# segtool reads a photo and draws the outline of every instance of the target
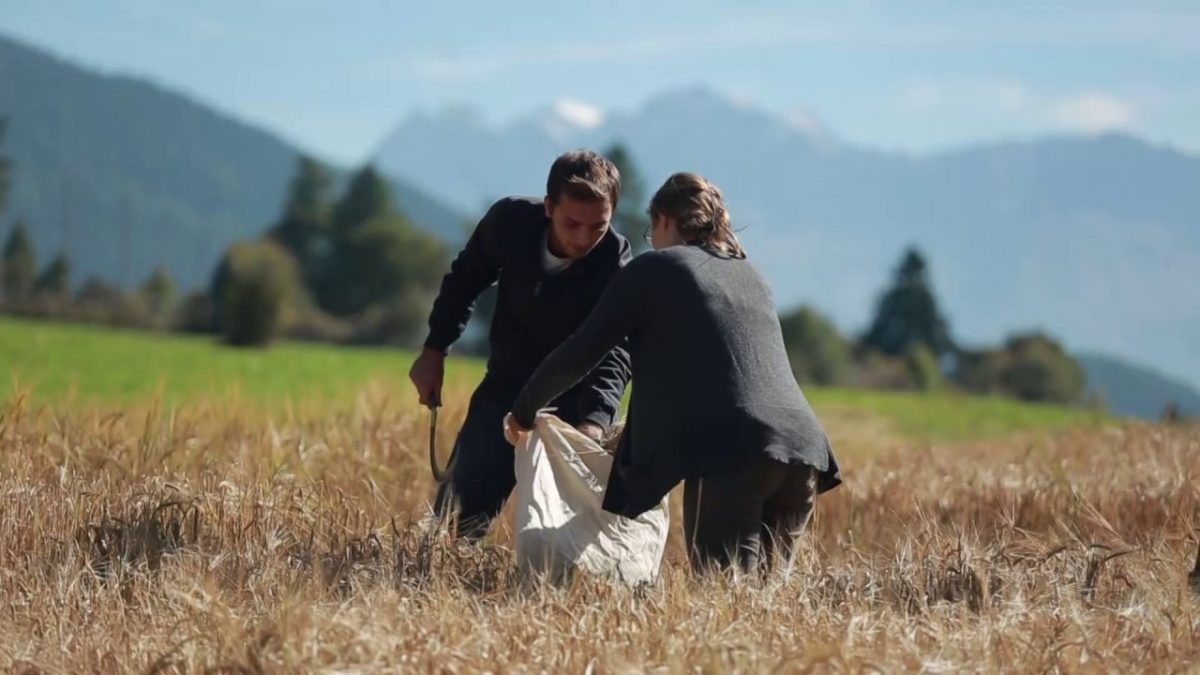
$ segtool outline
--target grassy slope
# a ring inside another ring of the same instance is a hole
[[[223,347],[207,337],[165,336],[42,322],[0,319],[0,376],[4,377],[2,395],[24,390],[43,403],[131,403],[159,396],[168,403],[183,403],[197,398],[235,396],[271,407],[293,403],[336,404],[347,401],[369,383],[381,383],[389,390],[407,392],[406,374],[413,355],[406,351],[381,348],[342,348],[311,344],[280,344],[268,350],[240,350]],[[924,395],[835,389],[812,389],[807,392],[821,415],[867,418],[910,437],[961,440],[1019,431],[1042,431],[1095,421],[1094,414],[1059,407],[1028,405],[1002,399],[960,396],[949,394]],[[449,366],[448,387],[466,389],[482,375],[482,362],[455,358]]]

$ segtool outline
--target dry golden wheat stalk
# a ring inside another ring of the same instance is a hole
[[[1164,671],[1185,669],[1200,656],[1200,608],[1187,580],[1194,561],[1200,438],[1194,429],[1133,425],[1067,432],[1058,436],[927,447],[830,424],[846,469],[847,485],[821,499],[812,531],[787,570],[758,585],[746,579],[688,576],[675,531],[658,587],[632,592],[579,578],[563,588],[524,588],[514,574],[506,525],[482,547],[453,542],[425,522],[432,487],[424,448],[426,421],[416,407],[368,394],[349,411],[266,416],[211,402],[182,409],[60,412],[10,400],[0,416],[0,666],[7,671],[109,672],[492,671],[975,671]],[[463,416],[464,392],[456,392],[442,419],[446,443]]]

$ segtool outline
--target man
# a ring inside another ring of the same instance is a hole
[[[456,461],[450,486],[440,486],[435,508],[441,516],[458,500],[458,534],[473,538],[482,537],[515,485],[514,451],[503,435],[503,420],[519,391],[545,357],[576,330],[596,304],[611,279],[631,258],[629,242],[610,227],[620,192],[620,175],[612,162],[597,153],[580,150],[561,155],[551,167],[544,200],[508,197],[493,204],[444,278],[430,316],[428,338],[409,375],[423,405],[440,406],[446,353],[464,330],[478,295],[498,280],[498,295],[489,335],[491,352],[485,377],[473,395],[456,446]],[[623,347],[617,347],[578,384],[550,404],[560,418],[598,440],[614,418],[630,374],[629,355]]]

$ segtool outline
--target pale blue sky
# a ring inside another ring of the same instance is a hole
[[[0,31],[101,70],[142,75],[271,129],[328,158],[348,163],[364,159],[392,126],[412,111],[466,103],[499,122],[567,97],[606,110],[630,110],[659,90],[701,83],[787,115],[812,115],[846,141],[922,153],[967,143],[1119,128],[1199,154],[1200,146],[1200,2],[858,2],[802,3],[756,0],[735,3],[614,1],[599,3],[494,2],[433,2],[236,0],[3,0],[0,4]]]

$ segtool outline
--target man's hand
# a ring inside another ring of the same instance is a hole
[[[437,407],[441,405],[441,396],[444,378],[444,367],[445,355],[434,349],[426,347],[412,365],[409,376],[416,388],[421,404],[430,407]]]
[[[604,433],[604,429],[599,425],[593,422],[588,421],[584,421],[576,427],[582,433],[598,443],[603,439]]]

